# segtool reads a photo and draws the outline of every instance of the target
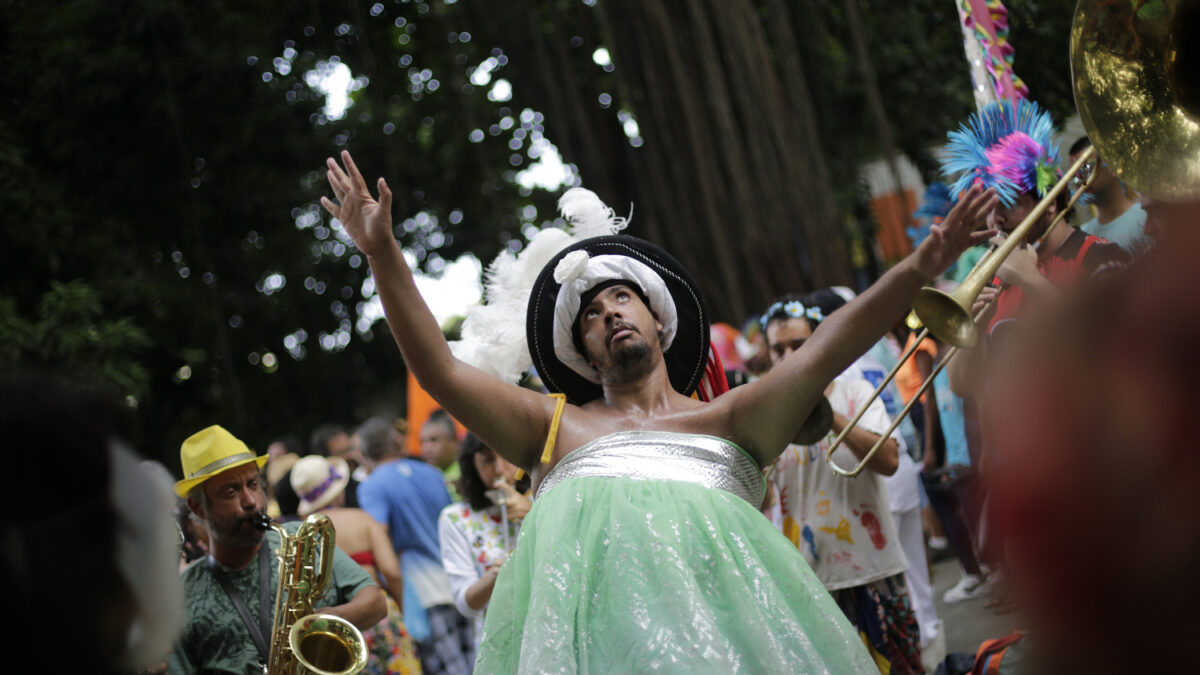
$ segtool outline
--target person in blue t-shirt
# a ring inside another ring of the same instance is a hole
[[[1085,233],[1102,238],[1117,244],[1131,255],[1138,256],[1150,247],[1151,239],[1145,234],[1146,212],[1138,202],[1136,193],[1131,194],[1123,183],[1101,158],[1096,170],[1096,175],[1086,193],[1094,199],[1096,216],[1079,226]],[[1086,136],[1077,140],[1070,148],[1070,159],[1072,163],[1092,144]]]
[[[416,644],[424,673],[468,674],[472,671],[474,663],[474,637],[471,622],[456,610],[441,559],[438,519],[442,509],[451,503],[441,471],[427,463],[407,456],[397,441],[391,420],[376,417],[365,422],[356,433],[363,458],[373,467],[369,477],[359,485],[359,506],[387,527],[394,547],[400,559],[405,583],[406,622]]]

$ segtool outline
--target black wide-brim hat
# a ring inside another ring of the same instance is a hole
[[[565,394],[570,402],[580,405],[601,397],[603,393],[602,386],[589,381],[565,365],[554,353],[554,327],[555,307],[560,285],[554,278],[554,271],[560,260],[573,251],[583,250],[591,257],[602,255],[618,255],[630,257],[646,265],[662,278],[675,303],[678,319],[675,337],[664,356],[672,388],[685,395],[691,395],[697,388],[705,371],[710,341],[709,318],[704,300],[695,281],[683,266],[663,249],[646,241],[628,235],[612,235],[586,239],[562,250],[547,263],[538,276],[531,290],[527,314],[526,336],[534,366],[546,387],[553,392]]]

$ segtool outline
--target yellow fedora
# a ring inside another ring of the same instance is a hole
[[[269,460],[267,455],[255,456],[246,444],[219,425],[213,425],[194,434],[184,441],[181,447],[180,456],[184,479],[175,483],[175,491],[178,496],[185,497],[191,489],[223,471],[252,462],[257,462],[259,469]]]

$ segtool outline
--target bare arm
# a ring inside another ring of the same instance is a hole
[[[349,602],[342,604],[321,609],[320,613],[332,614],[345,619],[360,629],[366,629],[374,626],[384,619],[387,613],[386,603],[377,586],[372,584],[362,587]]]
[[[932,228],[931,234],[914,253],[895,266],[861,295],[825,320],[804,345],[758,381],[738,388],[725,395],[733,440],[753,452],[761,464],[767,464],[784,449],[829,382],[869,349],[906,311],[920,288],[950,265],[966,248],[985,241],[995,233],[991,230],[975,231],[995,204],[994,193],[976,188],[968,190],[943,223]]]
[[[899,460],[898,442],[894,439],[889,437],[866,465],[867,469],[884,476],[892,476],[898,468]],[[855,426],[847,435],[844,441],[845,445],[860,461],[880,439],[880,434],[869,431],[860,426]],[[835,412],[832,431],[836,434],[840,433],[849,421],[845,416]]]
[[[384,308],[388,324],[408,367],[426,391],[450,413],[508,460],[519,466],[530,466],[536,459],[539,445],[546,436],[553,407],[551,400],[534,392],[502,382],[457,359],[452,355],[437,323],[417,289],[391,226],[391,192],[382,177],[378,182],[379,200],[373,197],[348,152],[343,151],[341,156],[345,170],[331,158],[327,161],[327,177],[338,201],[322,197],[321,202],[325,209],[342,223],[358,248],[366,255]]]
[[[475,610],[481,610],[485,608],[489,602],[492,595],[500,568],[498,566],[489,568],[483,575],[466,590],[465,599],[468,606]]]
[[[368,515],[369,546],[375,561],[375,565],[380,575],[386,583],[388,591],[403,612],[403,577],[396,554],[392,547],[386,528],[382,525],[376,522]]]
[[[988,285],[982,289],[971,309],[972,316],[978,316],[980,311],[986,305],[990,308],[976,323],[978,338],[974,347],[966,350],[960,350],[947,366],[947,373],[951,390],[961,398],[981,396],[986,373],[986,365],[988,357],[988,343],[987,328],[996,312],[996,299],[1001,290]]]

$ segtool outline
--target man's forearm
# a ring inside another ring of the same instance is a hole
[[[898,467],[898,446],[894,440],[889,438],[883,444],[867,464],[867,468],[882,475],[892,475]],[[859,426],[854,426],[846,436],[844,443],[851,452],[861,461],[880,439],[880,434],[869,431]],[[834,413],[833,433],[840,433],[845,427],[849,420],[840,414]]]
[[[842,372],[863,354],[899,320],[910,306],[920,288],[930,279],[918,269],[913,258],[909,257],[889,270],[884,276],[846,306],[834,313],[820,325],[806,345],[820,349],[820,358],[814,360],[816,366],[822,370],[820,376],[823,381],[831,380]]]
[[[980,243],[996,233],[991,229],[979,229],[987,213],[995,206],[997,198],[993,191],[974,186],[968,189],[942,223],[932,227],[930,233],[914,253],[895,266],[857,298],[825,319],[806,343],[757,381],[729,393],[724,407],[729,414],[730,437],[749,449],[761,465],[771,462],[794,436],[804,417],[815,405],[826,385],[863,354],[901,318],[922,286],[945,269],[969,246]]]
[[[923,461],[927,467],[935,468],[937,464],[935,441],[935,426],[940,424],[936,402],[936,398],[930,397],[923,406],[924,428],[923,440]]]
[[[393,574],[381,571],[379,572],[387,584],[387,590],[400,608],[403,613],[403,578],[401,574],[397,573]]]
[[[1014,283],[1025,293],[1026,301],[1032,303],[1036,306],[1040,306],[1044,303],[1055,301],[1060,297],[1060,290],[1043,275],[1037,272],[1021,275]]]
[[[387,607],[383,595],[377,586],[371,585],[361,588],[349,602],[319,610],[320,613],[332,614],[345,619],[361,630],[373,627],[386,617]]]
[[[465,597],[465,601],[470,608],[477,611],[484,609],[489,602],[494,589],[497,578],[498,570],[494,568],[489,570],[466,590]]]
[[[403,356],[406,366],[437,403],[507,460],[521,466],[532,464],[548,429],[553,403],[550,399],[498,379],[454,357],[436,320],[418,290],[398,244],[394,244],[368,258],[389,326]]]
[[[980,335],[975,347],[957,352],[955,356],[946,367],[947,376],[951,391],[960,397],[965,397],[978,395],[984,373],[983,369],[986,358],[987,342],[986,330],[979,330]],[[985,327],[987,322],[980,322]]]
[[[818,342],[820,349],[814,363],[826,380],[831,380],[871,347],[905,312],[922,286],[942,272],[970,246],[981,243],[994,234],[994,230],[983,228],[985,215],[995,207],[998,199],[992,190],[982,190],[980,186],[972,186],[960,196],[959,201],[941,224],[932,227],[929,235],[913,253],[896,265],[855,300],[836,312],[817,329],[808,343]]]
[[[725,401],[732,402],[730,415],[734,438],[750,451],[762,466],[772,462],[792,439],[799,427],[777,423],[780,419],[803,420],[829,383],[875,343],[899,318],[925,280],[910,258],[895,267],[860,296],[829,316],[799,350],[794,352],[756,382],[731,391]]]

